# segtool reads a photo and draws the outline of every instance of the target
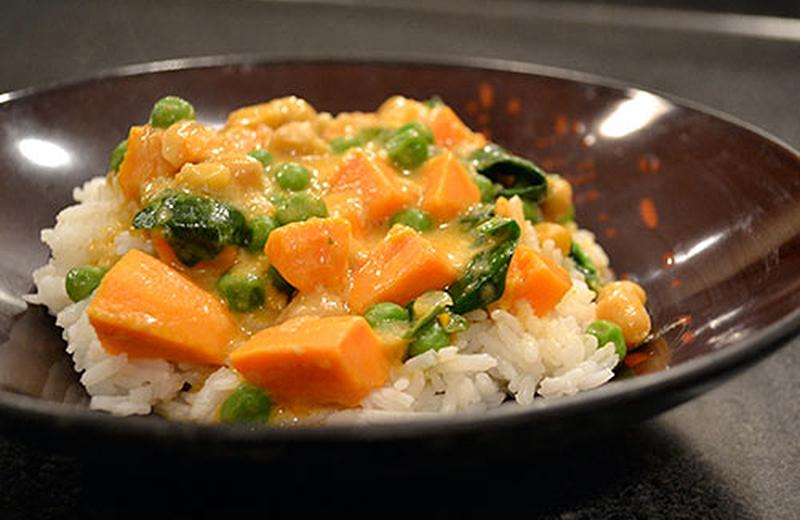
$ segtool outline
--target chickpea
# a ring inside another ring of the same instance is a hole
[[[572,241],[571,232],[565,227],[558,224],[547,222],[542,222],[534,226],[540,244],[543,244],[545,240],[552,240],[557,248],[561,251],[564,256],[568,255],[571,247]]]
[[[620,292],[629,294],[634,297],[643,305],[646,303],[646,294],[643,288],[634,282],[626,280],[621,280],[608,283],[601,288],[598,295],[598,299],[602,299],[614,293]]]
[[[642,342],[650,332],[651,324],[649,315],[644,305],[645,297],[643,289],[633,282],[612,282],[601,289],[598,297],[596,313],[598,319],[610,321],[617,324],[622,330],[627,346],[633,346]]]
[[[167,128],[162,135],[161,144],[161,156],[177,169],[187,162],[200,162],[206,158],[214,144],[215,138],[215,132],[205,127],[196,121],[192,120],[184,120],[176,123]]]
[[[186,163],[176,175],[175,180],[177,184],[205,191],[218,192],[224,190],[229,184],[231,180],[231,172],[225,165],[214,162],[206,162],[198,164]]]
[[[597,318],[610,321],[620,326],[626,343],[629,347],[640,343],[648,336],[651,326],[650,319],[645,307],[625,294],[617,294],[598,301],[597,306]]]
[[[557,175],[548,175],[547,179],[548,185],[548,195],[541,205],[542,213],[546,220],[556,222],[567,216],[572,208],[572,188],[568,181]]]
[[[265,103],[244,107],[230,113],[226,125],[251,125],[263,123],[273,128],[277,128],[289,122],[313,120],[317,115],[317,111],[306,101],[293,95]]]
[[[273,136],[271,144],[271,149],[275,151],[299,155],[310,155],[326,153],[329,149],[328,144],[318,136],[313,126],[310,122],[293,122],[285,124],[276,130]]]
[[[263,173],[264,169],[262,164],[256,159],[248,155],[230,154],[225,154],[214,160],[225,166],[230,172],[234,180],[239,184],[243,186],[258,187],[262,185],[264,177]]]

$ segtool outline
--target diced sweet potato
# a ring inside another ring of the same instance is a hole
[[[312,218],[305,221],[289,224],[272,231],[266,244],[265,251],[272,264],[289,283],[301,291],[308,292],[318,287],[341,289],[345,285],[350,251],[351,227],[349,221],[339,218]]]
[[[86,313],[103,347],[111,354],[125,353],[132,358],[158,358],[172,361],[220,365],[224,363],[229,345],[238,333],[236,325],[223,304],[216,298],[164,263],[138,250],[131,250],[110,269],[103,279]]]
[[[428,160],[423,169],[424,183],[423,208],[439,220],[446,221],[451,219],[480,201],[480,192],[477,186],[466,169],[452,153],[448,152]]]
[[[485,140],[482,135],[474,132],[466,126],[450,107],[442,105],[432,110],[430,117],[430,124],[434,137],[435,143],[439,146],[446,148],[453,149],[468,141],[473,141],[477,147],[482,145]]]
[[[344,192],[331,193],[323,197],[326,206],[329,213],[332,217],[341,218],[350,222],[352,231],[354,236],[363,236],[367,227],[365,212],[363,203],[360,196],[354,191],[342,191]]]
[[[142,187],[150,180],[161,176],[172,175],[178,170],[162,156],[162,144],[163,130],[146,126],[133,126],[130,131],[127,143],[127,151],[118,171],[118,180],[123,193],[128,199],[137,200],[140,196]]]
[[[571,279],[567,271],[547,256],[538,253],[528,246],[519,244],[510,263],[506,279],[506,286],[500,303],[500,307],[511,308],[519,301],[527,301],[537,316],[543,316],[555,307],[571,287]]]
[[[430,242],[413,229],[402,225],[395,225],[384,239],[370,254],[368,259],[354,274],[352,287],[348,302],[350,307],[354,312],[361,313],[372,304],[382,301],[388,301],[403,305],[426,291],[441,289],[457,279],[457,271],[445,256],[436,251]]]
[[[408,187],[406,183],[402,183],[397,175],[388,165],[382,164],[380,160],[361,149],[353,149],[346,154],[330,181],[332,192],[351,191],[358,192],[363,202],[366,215],[369,220],[382,220],[388,218],[404,207],[414,203],[414,194]]]
[[[264,388],[279,402],[298,405],[332,405],[355,406],[372,390],[383,385],[388,377],[389,363],[380,341],[363,317],[357,316],[312,317],[306,316],[292,319],[280,325],[268,328],[256,334],[246,343],[231,354],[231,363],[248,381]]]

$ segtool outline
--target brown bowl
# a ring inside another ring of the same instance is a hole
[[[154,64],[123,69],[82,82],[0,95],[0,393],[0,428],[30,440],[60,438],[59,447],[165,452],[274,461],[305,460],[324,454],[373,464],[377,454],[413,464],[427,454],[454,454],[492,444],[494,454],[536,444],[534,440],[553,439],[642,419],[692,398],[782,345],[800,329],[800,160],[797,152],[757,129],[692,104],[580,74],[500,61],[428,62],[333,60],[271,62],[220,58]],[[285,429],[248,429],[173,423],[151,417],[118,418],[89,410],[53,319],[40,307],[27,308],[20,297],[32,290],[31,271],[47,261],[48,251],[39,241],[39,229],[52,226],[56,213],[71,202],[72,189],[86,179],[104,173],[110,151],[132,123],[144,120],[153,101],[169,92],[192,100],[202,121],[220,122],[233,107],[290,94],[300,95],[324,111],[373,110],[390,94],[401,93],[418,99],[438,95],[459,112],[470,125],[550,171],[563,173],[574,185],[578,221],[596,233],[618,273],[641,283],[647,290],[656,336],[609,385],[573,397],[539,402],[532,406],[389,425]]]

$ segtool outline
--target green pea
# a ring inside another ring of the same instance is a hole
[[[364,317],[373,329],[378,328],[384,325],[388,322],[406,322],[410,319],[407,309],[394,303],[388,302],[382,302],[373,305],[364,313]]]
[[[226,301],[230,309],[236,312],[247,312],[255,309],[261,306],[264,302],[265,296],[264,281],[261,276],[254,273],[228,272],[221,277],[217,283],[217,289]]]
[[[179,121],[184,120],[194,120],[196,116],[194,107],[187,101],[176,96],[166,96],[155,103],[152,110],[150,118],[150,123],[153,127],[166,128]]]
[[[432,130],[426,125],[418,121],[411,121],[397,129],[397,133],[409,133],[407,134],[415,133],[421,137],[429,144],[434,144],[434,138]]]
[[[386,141],[384,145],[391,161],[400,168],[405,169],[415,169],[426,161],[429,156],[429,147],[433,142],[433,138],[430,129],[418,122],[412,122],[401,127],[390,137]]]
[[[109,165],[109,169],[118,172],[121,165],[127,152],[127,140],[123,140],[115,147],[110,156]]]
[[[621,328],[613,322],[602,320],[592,322],[587,329],[587,333],[596,337],[598,341],[598,347],[602,347],[606,345],[610,342],[614,344],[616,353],[621,360],[626,356],[627,350],[623,334]]]
[[[223,402],[220,409],[220,418],[221,422],[230,424],[237,423],[265,423],[269,418],[272,407],[272,402],[268,394],[262,389],[246,383],[243,383],[232,392]]]
[[[273,156],[269,151],[261,149],[256,149],[249,152],[248,155],[262,163],[263,166],[265,167],[271,164],[273,160]]]
[[[543,221],[542,213],[538,205],[534,202],[522,198],[522,206],[523,210],[524,218],[534,224],[539,223]]]
[[[282,189],[293,191],[299,191],[309,188],[311,177],[311,172],[305,167],[296,163],[285,163],[280,166],[275,173],[277,182]]]
[[[324,201],[320,198],[307,192],[296,192],[285,195],[281,194],[273,197],[273,203],[276,210],[275,217],[279,225],[283,225],[294,222],[303,221],[313,217],[327,217],[328,213]]]
[[[474,180],[479,189],[480,193],[480,201],[486,203],[491,202],[495,199],[496,193],[496,189],[494,183],[486,176],[479,174],[474,175]]]
[[[361,146],[361,141],[357,138],[353,137],[351,138],[339,137],[330,141],[330,146],[332,151],[336,154],[340,154],[353,147]]]
[[[430,230],[433,228],[433,223],[428,213],[420,209],[414,208],[408,208],[397,213],[389,220],[389,225],[392,226],[398,223],[402,224],[422,232]]]
[[[256,217],[247,223],[247,247],[249,251],[256,254],[263,252],[264,247],[271,232],[279,226],[274,218],[265,215]]]
[[[66,291],[70,299],[74,302],[80,301],[88,297],[100,284],[103,277],[107,271],[106,268],[95,266],[79,266],[71,269],[67,272],[65,283]]]
[[[270,266],[267,272],[267,277],[272,286],[277,290],[287,295],[291,296],[296,290],[280,273],[274,266]]]
[[[408,347],[408,356],[413,357],[423,353],[429,350],[439,350],[450,344],[450,336],[441,325],[438,320],[433,320],[418,331],[416,338]]]

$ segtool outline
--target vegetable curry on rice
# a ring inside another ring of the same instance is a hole
[[[323,406],[352,407],[388,381],[390,370],[410,358],[452,345],[454,336],[469,328],[468,314],[477,309],[513,309],[527,305],[537,317],[549,314],[574,285],[566,266],[574,266],[596,296],[597,319],[586,330],[602,346],[612,343],[620,359],[647,336],[651,328],[643,290],[633,282],[604,280],[590,256],[572,238],[576,229],[570,183],[474,133],[439,99],[420,102],[398,96],[390,98],[374,113],[321,114],[303,99],[287,97],[233,111],[220,130],[197,122],[192,104],[171,95],[156,102],[148,124],[132,127],[128,137],[112,153],[108,178],[125,196],[128,232],[152,243],[152,254],[132,249],[119,258],[96,243],[97,262],[73,267],[66,276],[66,290],[73,302],[92,297],[86,312],[103,347],[109,354],[233,368],[243,382],[220,406],[217,417],[224,422],[266,421],[276,409],[305,409]],[[532,235],[560,252],[562,262],[528,245]]]

